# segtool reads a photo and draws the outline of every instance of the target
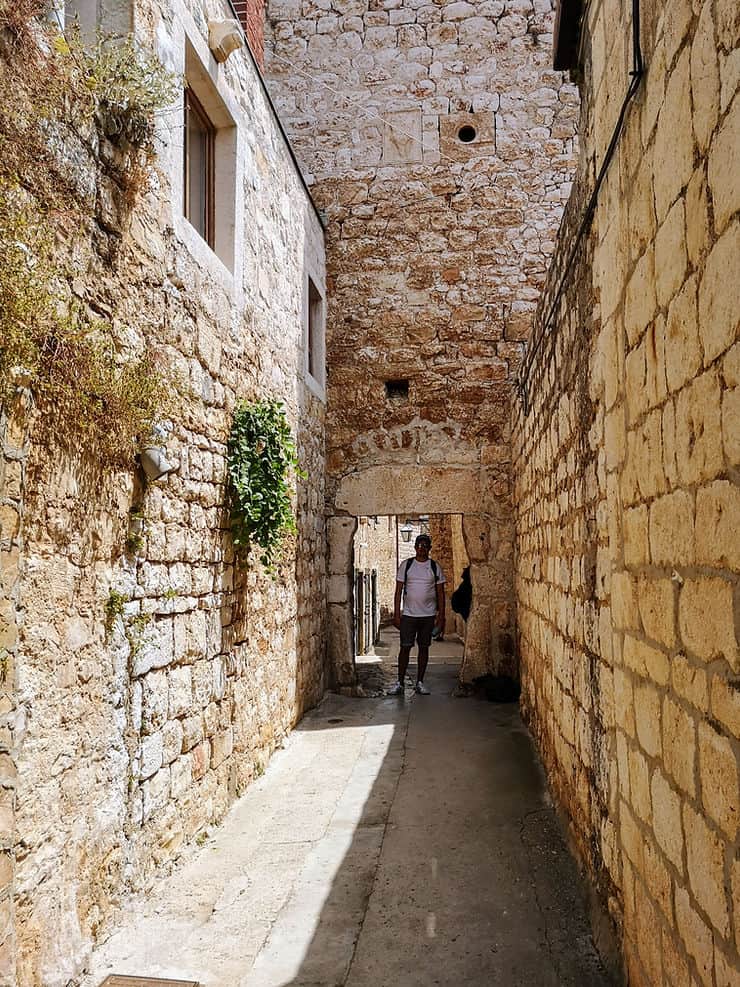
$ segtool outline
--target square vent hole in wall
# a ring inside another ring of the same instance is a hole
[[[409,397],[409,379],[394,379],[385,381],[385,392],[386,398],[392,401],[397,402],[407,401]]]

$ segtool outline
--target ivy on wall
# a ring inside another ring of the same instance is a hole
[[[165,411],[161,401],[173,390],[146,344],[136,352],[123,350],[110,322],[91,314],[85,304],[72,293],[75,244],[92,228],[99,177],[107,177],[124,207],[129,208],[148,181],[153,160],[156,111],[174,101],[180,82],[151,57],[141,52],[133,39],[99,39],[86,46],[75,31],[63,34],[43,17],[47,0],[0,0],[0,406],[9,407],[21,387],[29,390],[42,413],[37,420],[55,441],[93,449],[100,461],[112,466],[129,466],[134,458],[137,441],[146,437],[156,418]],[[94,184],[80,178],[86,169],[93,169]]]
[[[227,469],[231,531],[238,556],[244,559],[253,541],[261,548],[260,561],[271,569],[278,560],[285,538],[297,530],[292,506],[290,476],[306,477],[299,468],[297,454],[283,404],[276,400],[264,400],[252,403],[241,402],[235,410],[227,448]]]

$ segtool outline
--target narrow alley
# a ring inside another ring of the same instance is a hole
[[[504,985],[508,987],[598,987],[610,983],[595,952],[579,892],[579,880],[545,789],[544,777],[515,705],[495,705],[473,697],[454,698],[461,649],[458,643],[435,644],[428,677],[432,696],[417,696],[407,687],[405,698],[354,699],[332,695],[310,713],[216,832],[177,873],[128,909],[125,924],[94,956],[86,987],[97,987],[107,974],[179,978],[210,987],[266,987],[434,985]]]

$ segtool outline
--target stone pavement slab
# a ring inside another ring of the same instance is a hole
[[[331,695],[306,718],[204,847],[194,852],[171,877],[158,881],[145,901],[130,903],[122,928],[95,952],[83,987],[97,987],[109,973],[198,980],[204,987],[405,987],[425,984],[518,987],[605,987],[609,983],[595,951],[579,895],[577,871],[565,848],[528,735],[514,707],[452,697],[459,659],[452,649],[433,660],[426,678],[433,695],[361,700]]]

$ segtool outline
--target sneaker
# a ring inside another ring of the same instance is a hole
[[[404,694],[404,689],[402,684],[398,681],[396,681],[395,685],[387,691],[386,696],[399,696]]]
[[[431,695],[430,690],[424,685],[423,681],[417,681],[415,687],[415,693],[422,695]]]

